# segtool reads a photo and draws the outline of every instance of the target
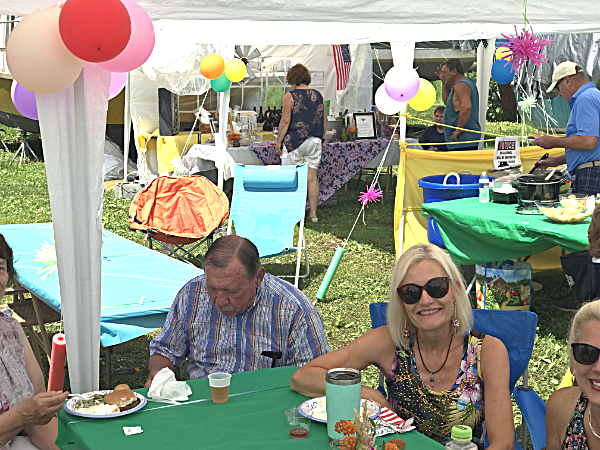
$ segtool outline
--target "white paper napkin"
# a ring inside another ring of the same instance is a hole
[[[169,368],[164,368],[157,373],[153,380],[150,388],[148,392],[148,398],[159,400],[182,401],[188,401],[188,396],[192,394],[192,391],[188,384],[184,382],[176,380],[175,375]]]

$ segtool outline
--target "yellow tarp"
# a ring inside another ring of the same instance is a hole
[[[494,149],[473,151],[443,152],[433,152],[414,149],[401,145],[400,162],[398,173],[394,218],[394,233],[397,258],[405,250],[418,243],[428,243],[426,218],[421,215],[421,206],[423,202],[423,191],[418,185],[418,179],[427,176],[445,174],[452,172],[470,171],[476,175],[493,168]],[[521,147],[520,155],[524,173],[531,170],[535,162],[546,152],[553,156],[558,156],[564,154],[564,149],[556,149],[546,150],[536,146]],[[555,248],[533,256],[529,260],[535,270],[544,270],[560,268],[560,248]],[[402,237],[401,228],[403,232],[403,245],[400,249]],[[401,216],[404,208],[404,217]]]
[[[193,145],[198,143],[198,132],[194,132],[187,146],[185,145],[190,133],[188,132],[181,132],[174,136],[160,136],[157,129],[154,133],[144,133],[137,136],[139,147],[143,153],[147,150],[157,150],[158,172],[163,173],[172,172],[175,168],[171,163],[174,157],[179,157]],[[267,132],[262,132],[263,140],[275,140],[274,134]],[[211,134],[201,134],[201,143],[205,143],[211,136]]]

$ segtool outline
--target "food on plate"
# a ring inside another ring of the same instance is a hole
[[[119,384],[121,385],[117,385],[114,389],[114,391],[123,390],[130,390],[130,389],[129,385],[125,384]]]
[[[312,410],[312,416],[319,420],[327,420],[326,405],[326,397],[322,397],[315,400],[315,406]],[[376,404],[374,401],[370,406],[372,408],[367,412],[371,415],[376,412]],[[361,408],[360,415],[362,416],[363,411],[365,403],[365,399],[361,399]]]
[[[77,400],[74,405],[74,409],[79,413],[93,415],[108,415],[126,411],[134,408],[140,404],[140,399],[131,391],[127,385],[122,385],[117,389],[104,395],[98,394],[92,394],[89,398]]]
[[[574,223],[579,222],[583,220],[592,215],[593,210],[584,210],[577,208],[566,208],[540,208],[541,212],[548,218],[555,221],[563,223]]]

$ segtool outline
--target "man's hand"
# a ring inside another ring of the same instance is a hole
[[[150,387],[153,380],[157,373],[164,368],[168,368],[175,373],[176,367],[171,363],[169,359],[157,354],[150,356],[148,369],[149,371],[149,376],[144,386],[145,387]]]
[[[452,138],[454,142],[458,142],[458,136],[463,132],[460,130],[454,130],[452,133]]]
[[[431,146],[426,150],[429,151],[438,151],[438,148],[433,146]]]
[[[445,77],[442,70],[442,65],[438,66],[436,73],[435,71],[436,74],[442,82],[443,84],[447,84],[446,83]]]
[[[532,137],[536,139],[531,144],[536,145],[542,148],[547,149],[553,148],[556,146],[554,141],[555,139],[553,136],[545,135],[542,136],[537,134],[530,134],[531,138]]]
[[[50,391],[37,394],[18,405],[23,418],[24,425],[46,425],[62,408],[70,392]]]
[[[549,158],[547,158],[543,160],[540,159],[535,163],[539,166],[535,169],[537,170],[545,170],[551,167],[555,167],[560,165],[564,163],[560,157],[548,157]]]
[[[277,155],[281,156],[282,154],[281,143],[279,142],[278,141],[275,145],[275,150],[277,154]]]

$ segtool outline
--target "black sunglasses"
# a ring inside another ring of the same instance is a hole
[[[429,280],[422,286],[412,283],[402,285],[397,288],[397,292],[401,300],[406,304],[416,304],[421,298],[423,289],[433,298],[439,299],[443,297],[448,293],[450,285],[450,277],[437,277]]]
[[[600,349],[594,346],[588,344],[578,343],[571,344],[573,355],[576,362],[583,365],[591,365],[595,364],[600,356]]]

